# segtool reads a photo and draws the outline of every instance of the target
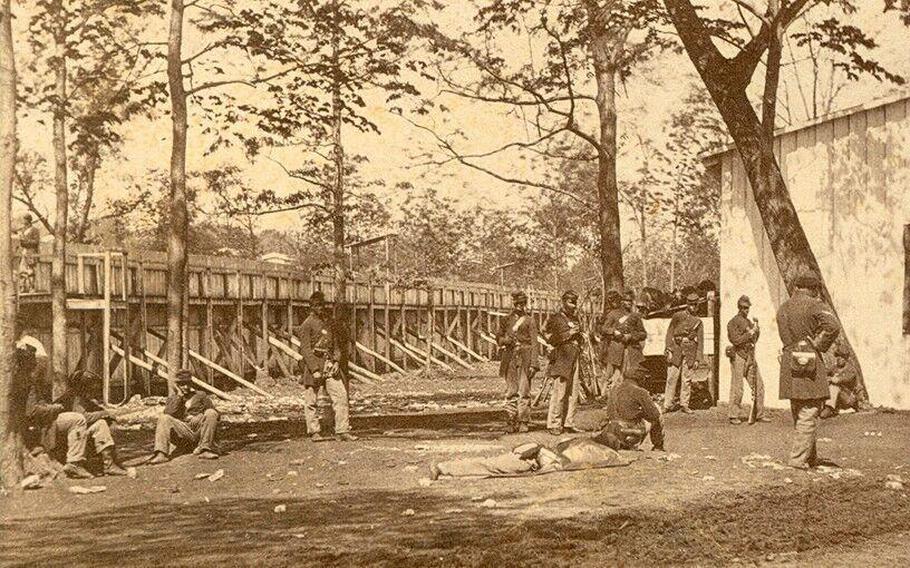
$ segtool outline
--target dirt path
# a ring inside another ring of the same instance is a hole
[[[668,461],[646,451],[632,455],[638,460],[627,467],[519,478],[469,481],[445,480],[422,486],[430,462],[462,455],[493,455],[529,439],[553,443],[545,432],[508,436],[498,434],[498,413],[473,411],[438,415],[361,418],[362,441],[315,444],[302,439],[296,421],[233,425],[225,432],[228,454],[216,462],[202,462],[187,455],[163,466],[139,468],[139,479],[102,479],[86,482],[63,481],[42,490],[0,498],[0,558],[5,565],[73,566],[224,565],[501,565],[638,565],[762,563],[850,565],[867,558],[866,565],[893,565],[910,527],[910,502],[906,492],[886,489],[883,480],[888,473],[910,477],[910,421],[905,414],[868,414],[847,416],[823,423],[821,453],[862,474],[854,477],[849,472],[807,473],[775,468],[764,458],[753,458],[751,468],[741,458],[756,453],[782,459],[789,441],[789,422],[781,412],[770,425],[728,426],[720,410],[668,417]],[[148,447],[148,432],[129,432],[128,450],[136,454]],[[68,485],[105,484],[107,492],[82,496],[69,494]],[[196,473],[225,470],[219,481],[194,480]],[[882,437],[863,434],[882,431]]]

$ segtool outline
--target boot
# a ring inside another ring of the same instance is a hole
[[[103,470],[105,475],[110,476],[127,476],[127,471],[117,462],[115,451],[113,447],[110,447],[103,450],[101,453],[103,464]]]
[[[63,467],[63,471],[69,479],[90,479],[94,478],[94,475],[84,468],[81,463],[70,462]]]

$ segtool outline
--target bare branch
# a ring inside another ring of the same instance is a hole
[[[278,165],[289,177],[303,181],[322,189],[329,190],[333,189],[331,185],[317,180],[305,175],[298,171],[291,171],[280,162],[270,156],[266,155],[264,157],[270,161]]]
[[[445,139],[430,128],[416,123],[407,118],[404,118],[415,127],[429,133],[436,139],[438,143],[453,158],[440,162],[431,162],[417,165],[443,165],[454,160],[466,166],[486,174],[500,181],[512,184],[519,185],[541,189],[566,196],[584,205],[593,206],[591,202],[582,198],[577,195],[548,184],[513,177],[500,174],[478,164],[471,162],[469,158],[461,154]]]
[[[192,96],[202,91],[228,85],[244,85],[252,87],[273,80],[289,73],[297,68],[297,66],[292,66],[288,68],[265,77],[257,77],[249,79],[236,79],[230,80],[214,81],[202,84],[186,91],[186,97]]]

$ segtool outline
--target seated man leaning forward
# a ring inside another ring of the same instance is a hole
[[[50,385],[33,371],[35,367],[35,348],[30,345],[24,345],[16,348],[16,372],[21,374],[26,381],[25,423],[28,430],[34,431],[37,435],[36,445],[30,449],[34,456],[46,451],[49,456],[62,457],[65,453],[65,463],[63,470],[67,477],[78,479],[89,479],[95,476],[85,468],[86,446],[88,438],[86,417],[81,413],[67,411],[62,403],[50,402]],[[100,453],[105,449],[104,441],[93,435],[93,441],[96,445],[95,449]]]
[[[653,450],[664,451],[664,439],[660,412],[657,406],[651,399],[647,390],[639,386],[639,381],[647,377],[647,370],[641,366],[627,368],[624,374],[624,380],[611,389],[609,398],[606,406],[609,422],[592,440],[616,450],[633,450],[638,448],[649,430]]]
[[[168,397],[163,413],[158,419],[155,437],[155,451],[149,463],[158,464],[168,462],[174,451],[195,445],[193,452],[201,459],[215,459],[219,457],[214,448],[214,441],[219,415],[207,393],[195,389],[190,370],[179,370],[176,379],[176,392]]]
[[[92,442],[91,448],[101,457],[104,474],[110,476],[124,476],[128,473],[120,464],[117,458],[115,444],[109,424],[116,422],[116,417],[90,395],[90,374],[83,371],[78,370],[69,377],[67,388],[63,394],[54,402],[62,405],[65,413],[71,412],[80,414],[84,417],[86,426],[86,433]]]

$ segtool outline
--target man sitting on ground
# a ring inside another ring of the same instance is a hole
[[[126,470],[117,461],[115,445],[110,428],[110,423],[116,421],[115,417],[101,406],[89,393],[89,374],[81,370],[73,373],[68,380],[67,390],[54,402],[62,405],[65,412],[79,413],[84,417],[86,426],[86,434],[92,439],[94,452],[101,457],[103,465],[103,471],[105,475],[114,476],[123,476],[127,474]]]
[[[50,456],[61,457],[65,451],[65,463],[63,470],[67,477],[77,479],[89,479],[94,477],[85,467],[85,458],[87,435],[87,424],[85,416],[76,412],[68,412],[62,404],[49,402],[51,387],[44,378],[35,372],[35,347],[27,344],[16,347],[17,368],[26,382],[26,402],[25,409],[26,427],[37,432],[36,446],[30,448],[34,456],[46,452]]]
[[[155,437],[155,451],[149,463],[158,464],[167,462],[175,450],[195,445],[193,452],[201,459],[215,459],[219,457],[214,448],[214,439],[219,418],[219,414],[207,393],[195,389],[190,370],[180,370],[177,374],[175,386],[177,391],[168,398],[162,415],[158,418]]]
[[[612,388],[606,408],[610,422],[592,440],[616,450],[622,449],[629,450],[637,449],[650,429],[650,437],[653,449],[659,451],[664,451],[664,439],[660,412],[657,406],[651,399],[647,390],[639,386],[639,382],[647,377],[647,370],[640,366],[627,369],[621,382]]]
[[[857,369],[851,358],[849,348],[844,344],[838,344],[835,351],[835,363],[829,372],[828,377],[829,398],[820,414],[820,418],[825,419],[836,416],[842,410],[851,409],[858,410],[859,404],[859,399],[856,394],[857,380],[858,376]]]

